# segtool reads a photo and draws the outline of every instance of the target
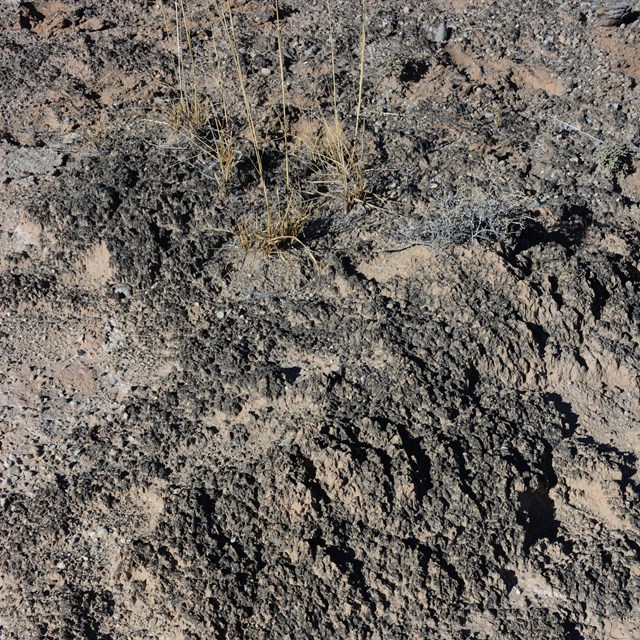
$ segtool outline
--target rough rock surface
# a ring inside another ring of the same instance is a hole
[[[584,2],[367,0],[364,104],[367,180],[375,199],[346,211],[330,197],[313,212],[301,246],[270,257],[242,250],[223,232],[260,199],[249,146],[227,197],[220,193],[201,153],[166,125],[166,107],[175,99],[176,55],[173,3],[88,2],[0,3],[0,354],[0,640],[263,638],[631,640],[640,637],[640,513],[637,470],[640,451],[640,106],[637,13],[630,9],[621,26],[605,26],[595,5]],[[334,0],[331,35],[324,1],[284,5],[282,22],[292,129],[303,132],[330,88],[330,35],[335,40],[342,108],[352,115],[360,28],[354,1]],[[403,241],[434,199],[474,184],[518,193],[528,220],[518,233],[489,244],[439,247]],[[265,132],[278,117],[278,60],[271,3],[236,1],[241,52]],[[220,34],[220,22],[196,1],[189,6],[197,64],[211,64],[211,44]],[[597,147],[610,139],[626,148],[624,172],[597,164]],[[283,170],[277,141],[270,156],[274,182]]]

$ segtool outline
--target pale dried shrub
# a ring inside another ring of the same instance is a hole
[[[429,204],[427,212],[418,224],[408,229],[404,236],[410,243],[442,248],[447,246],[468,244],[475,245],[502,241],[520,232],[526,220],[526,216],[521,197],[517,194],[498,194],[492,190],[488,191],[480,188],[471,188],[436,196]]]
[[[621,173],[625,174],[629,172],[632,157],[630,152],[626,145],[619,143],[614,140],[606,140],[598,147],[595,153],[595,159],[598,165],[602,166],[613,174]]]

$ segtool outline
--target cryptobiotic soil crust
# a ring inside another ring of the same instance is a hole
[[[212,161],[185,131],[170,128],[167,115],[179,96],[174,3],[23,2],[4,0],[0,5],[0,345],[0,639],[275,639],[631,639],[640,637],[638,458],[640,454],[640,302],[639,25],[633,5],[618,22],[605,7],[577,1],[365,1],[366,41],[361,132],[368,196],[347,209],[330,187],[318,187],[301,244],[267,257],[241,248],[229,228],[260,208],[260,187],[238,95],[229,89],[229,108],[242,141],[227,196],[222,194],[211,173]],[[332,108],[331,46],[334,42],[338,106],[348,128],[354,125],[361,29],[360,3],[333,0],[330,19],[325,2],[282,2],[281,26],[292,150]],[[269,2],[233,1],[239,52],[264,146],[270,192],[283,182],[276,13]],[[454,194],[464,194],[472,210],[477,189],[523,214],[517,227],[486,242],[439,243],[419,232]],[[201,2],[186,7],[195,66],[216,109],[216,88],[234,86],[234,70],[225,54],[220,20]],[[301,163],[291,171],[313,177]]]

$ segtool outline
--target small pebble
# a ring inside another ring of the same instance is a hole
[[[598,7],[595,12],[596,17],[600,24],[603,26],[613,27],[623,25],[624,22],[632,16],[632,7],[625,3],[618,3],[616,4],[611,4]]]
[[[118,296],[122,299],[126,299],[132,296],[132,288],[129,284],[120,283],[113,287],[114,294]]]
[[[445,21],[441,21],[438,26],[435,37],[435,41],[438,43],[446,43],[449,39],[450,35],[450,31]]]

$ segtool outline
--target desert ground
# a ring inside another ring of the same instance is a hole
[[[0,1],[0,640],[423,639],[446,640],[637,640],[640,636],[640,49],[640,4],[538,0],[326,0]]]

